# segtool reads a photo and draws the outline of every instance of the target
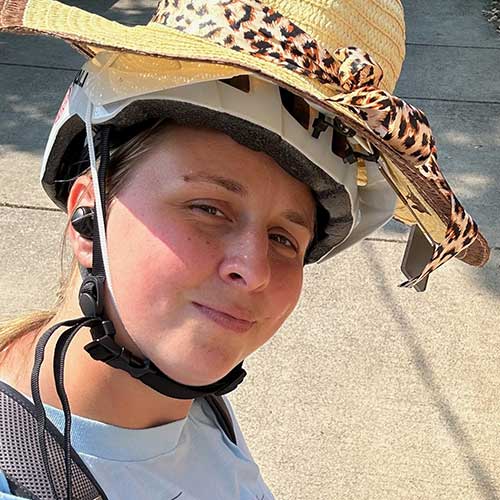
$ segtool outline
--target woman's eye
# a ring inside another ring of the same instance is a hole
[[[292,249],[296,251],[297,251],[297,247],[296,246],[290,239],[285,236],[281,234],[272,234],[269,236],[280,244],[284,246]]]
[[[194,210],[200,210],[210,215],[212,215],[218,217],[225,217],[225,215],[222,211],[215,207],[210,205],[204,204],[192,204],[191,203],[190,208]]]

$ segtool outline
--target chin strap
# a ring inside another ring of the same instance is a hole
[[[213,384],[202,386],[192,386],[179,383],[164,374],[148,359],[141,359],[135,356],[129,351],[115,342],[114,337],[115,333],[111,321],[104,320],[90,328],[94,341],[85,346],[85,350],[96,360],[102,361],[111,366],[125,371],[151,388],[167,396],[178,399],[193,399],[211,394],[218,395],[226,394],[236,388],[242,381],[246,374],[241,363],[224,377]]]

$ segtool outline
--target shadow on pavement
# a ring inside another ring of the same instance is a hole
[[[466,431],[461,423],[459,415],[455,413],[438,383],[431,364],[427,359],[425,351],[421,346],[410,318],[401,305],[394,297],[390,287],[385,278],[384,269],[379,264],[376,257],[371,254],[370,259],[373,272],[378,278],[376,282],[381,296],[385,297],[385,304],[391,309],[395,323],[400,325],[400,331],[408,349],[412,363],[422,382],[426,388],[433,403],[453,439],[465,465],[475,483],[477,489],[485,500],[500,500],[500,491],[476,452]]]

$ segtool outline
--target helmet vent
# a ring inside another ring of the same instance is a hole
[[[222,82],[240,90],[246,93],[250,93],[250,79],[248,75],[240,75],[228,79],[224,79],[220,80]]]
[[[304,128],[308,131],[310,124],[310,107],[308,103],[302,98],[281,87],[279,89],[282,103],[285,108],[296,121]]]

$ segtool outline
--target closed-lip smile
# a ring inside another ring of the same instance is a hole
[[[229,312],[227,308],[221,309],[223,308],[213,307],[195,302],[192,302],[196,309],[210,319],[224,328],[243,333],[249,330],[256,322],[256,321],[249,318],[247,314],[239,311],[232,310]]]

